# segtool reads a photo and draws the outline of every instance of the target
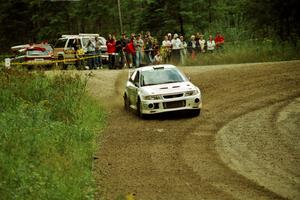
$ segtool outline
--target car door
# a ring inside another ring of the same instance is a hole
[[[75,39],[76,38],[69,38],[66,44],[65,51],[65,59],[71,59],[75,58],[75,54],[74,54],[75,52],[73,46]]]
[[[131,106],[132,105],[136,105],[138,92],[139,87],[139,83],[140,73],[137,69],[131,76],[129,80],[127,88],[128,88],[128,93]]]

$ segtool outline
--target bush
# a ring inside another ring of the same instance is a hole
[[[32,73],[10,70],[2,70],[0,74],[0,172],[0,195],[2,199],[92,199],[94,190],[93,178],[91,170],[92,166],[92,155],[95,149],[95,137],[103,127],[104,121],[104,115],[102,110],[86,95],[85,88],[87,79],[78,75],[70,75],[64,74],[55,76],[52,78],[47,77],[43,72]]]

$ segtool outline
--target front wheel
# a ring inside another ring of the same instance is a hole
[[[197,110],[192,110],[192,116],[196,116],[195,117],[200,115],[201,111],[201,109],[195,109]]]
[[[145,116],[142,112],[142,105],[140,99],[138,99],[137,103],[136,107],[137,105],[137,113],[140,118],[144,118]]]

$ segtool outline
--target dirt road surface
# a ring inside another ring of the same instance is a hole
[[[133,112],[127,113],[123,108],[123,101],[122,97],[128,70],[118,70],[114,71],[100,70],[93,72],[95,76],[89,81],[89,92],[104,105],[108,115],[108,124],[103,134],[99,140],[99,150],[96,155],[99,159],[95,160],[94,171],[97,187],[96,199],[115,200],[130,194],[137,200],[152,200],[156,199],[171,200],[231,199],[300,199],[300,69],[300,61],[250,64],[211,66],[187,67],[181,68],[202,91],[203,99],[203,109],[200,117],[190,117],[183,113],[159,116],[146,120],[139,119]]]

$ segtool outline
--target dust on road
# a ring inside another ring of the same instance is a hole
[[[300,177],[299,170],[300,166],[299,137],[298,129],[300,109],[297,103],[300,96],[300,60],[290,62],[192,67],[181,68],[203,92],[203,109],[200,117],[172,116],[172,115],[144,120],[139,119],[134,113],[127,113],[123,108],[123,102],[122,95],[128,71],[124,70],[110,71],[103,70],[94,72],[95,76],[89,81],[89,91],[94,96],[104,105],[108,113],[108,124],[99,142],[98,160],[94,162],[94,170],[97,186],[97,199],[105,199],[114,200],[121,196],[134,193],[137,200],[165,199],[192,199],[300,199]]]

